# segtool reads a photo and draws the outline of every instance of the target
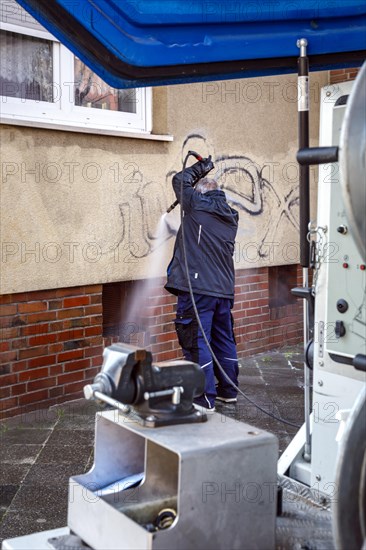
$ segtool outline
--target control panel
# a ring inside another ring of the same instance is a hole
[[[330,201],[329,217],[326,230],[326,243],[322,252],[323,256],[322,260],[328,273],[328,280],[326,314],[324,326],[324,348],[331,355],[332,359],[338,362],[347,362],[347,358],[351,359],[359,353],[366,354],[366,296],[365,292],[366,272],[366,266],[359,253],[350,230],[343,203],[338,163],[320,166],[319,177],[320,183],[329,183]],[[336,101],[333,108],[332,141],[333,146],[339,144],[340,131],[346,107],[348,95],[344,94]]]

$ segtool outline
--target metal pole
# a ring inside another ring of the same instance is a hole
[[[298,59],[298,110],[299,132],[299,149],[304,149],[309,147],[309,63],[307,55],[307,49],[308,41],[303,38],[297,41],[297,45],[300,49],[300,56]],[[310,219],[310,195],[309,172],[309,166],[305,165],[299,165],[299,174],[300,222],[300,262],[303,268],[303,286],[308,288],[309,282],[309,274],[310,246],[307,238],[308,232],[308,226]],[[304,407],[306,435],[304,457],[305,461],[310,461],[311,455],[310,412],[310,372],[304,360]],[[309,310],[308,301],[304,299],[304,355],[309,337]]]
[[[304,149],[309,147],[309,64],[307,54],[307,39],[301,39],[297,41],[297,45],[300,49],[300,56],[298,59],[298,105],[299,141],[299,149]],[[305,165],[299,165],[299,181],[300,187],[299,191],[300,197],[300,262],[303,268],[309,268],[309,244],[307,238],[308,230],[308,226],[310,219],[309,166]]]

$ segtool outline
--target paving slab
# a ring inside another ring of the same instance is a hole
[[[0,532],[2,540],[47,530],[59,527],[60,522],[65,526],[67,522],[67,507],[62,511],[60,511],[57,515],[47,514],[37,508],[36,510],[26,512],[22,511],[9,511],[3,519]],[[25,547],[24,550],[28,550]]]
[[[24,464],[33,464],[37,457],[43,447],[42,445],[26,444],[22,444],[18,443],[18,444],[3,445],[0,449],[0,463],[3,464],[11,463]]]
[[[23,484],[33,484],[39,486],[47,485],[51,488],[54,483],[60,485],[63,483],[67,484],[70,477],[84,472],[86,462],[82,464],[68,463],[45,464],[37,462],[30,470],[23,482]]]
[[[32,444],[43,444],[48,438],[52,433],[52,429],[24,428],[22,426],[18,428],[14,427],[6,430],[0,436],[0,443],[1,447],[6,446],[13,444],[19,444],[23,445]]]
[[[0,492],[0,508],[1,508],[5,510],[11,503],[18,490],[19,486],[20,485],[9,484],[11,485],[1,485]]]
[[[104,408],[94,403],[81,399],[11,419],[0,424],[0,511],[3,515],[0,525],[0,540],[65,526],[67,522],[68,490],[68,481],[71,476],[87,471],[93,466],[93,450],[96,412]],[[240,394],[236,405],[217,403],[217,410],[222,416],[223,430],[227,416],[273,433],[278,436],[281,455],[296,432],[298,428],[282,423],[279,418],[301,425],[303,421],[303,376],[302,351],[300,347],[272,351],[240,359],[239,386],[252,403]],[[258,409],[256,405],[278,418],[273,418]]]
[[[94,414],[88,414],[84,415],[78,414],[66,415],[61,418],[55,426],[54,430],[56,432],[60,430],[87,430],[94,431],[95,425],[95,408],[94,410]]]
[[[23,481],[31,467],[31,464],[2,463],[0,469],[0,487],[9,484],[15,485],[19,485]]]
[[[48,479],[43,482],[35,481],[31,482],[24,482],[14,498],[12,504],[12,512],[22,512],[26,514],[35,510],[41,512],[47,516],[55,515],[60,511],[64,511],[65,507],[67,508],[68,492],[68,480],[63,480],[51,483]]]
[[[92,440],[93,440],[94,430],[90,430],[62,429],[57,430],[55,429],[48,439],[48,445],[73,445],[76,447],[86,445],[90,445]]]
[[[56,410],[40,408],[39,409],[10,418],[0,422],[0,438],[3,433],[12,428],[19,429],[28,429],[36,428],[37,430],[46,429],[52,429],[58,421],[59,416]]]
[[[43,464],[81,464],[86,465],[93,451],[93,445],[86,445],[78,446],[70,444],[71,445],[55,445],[49,444],[44,447],[38,458],[37,465]],[[94,432],[92,436],[94,438]]]

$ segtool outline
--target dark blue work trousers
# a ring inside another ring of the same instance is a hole
[[[209,408],[213,408],[216,395],[228,398],[237,397],[237,391],[215,363],[205,341],[196,319],[190,295],[188,292],[181,292],[178,296],[177,310],[175,325],[178,339],[183,351],[185,359],[192,361],[200,365],[204,371],[206,379],[205,391],[203,395],[195,399],[195,402]],[[237,386],[238,382],[238,365],[231,310],[233,303],[232,299],[209,296],[198,294],[193,294],[203,329],[214,353],[229,379]]]

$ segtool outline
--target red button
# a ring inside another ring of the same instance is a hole
[[[350,265],[346,262],[343,263],[343,268],[347,269],[349,266]]]
[[[366,268],[366,266],[363,264],[362,265],[361,263],[360,268],[363,272]]]

